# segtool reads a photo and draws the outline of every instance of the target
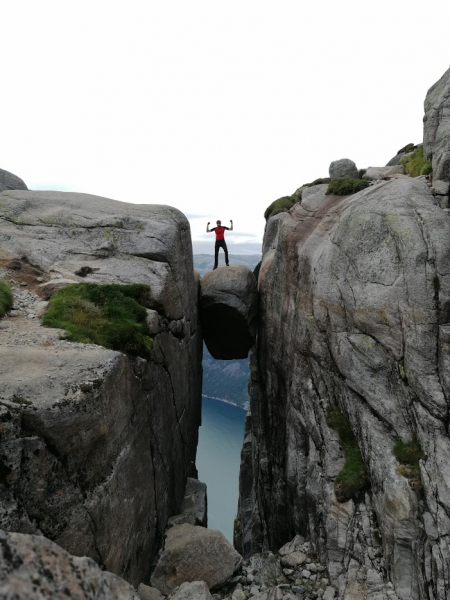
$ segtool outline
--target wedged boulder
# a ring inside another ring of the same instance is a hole
[[[350,159],[345,158],[334,161],[330,163],[329,170],[329,175],[331,179],[346,178],[358,179],[358,170],[356,164]]]
[[[149,579],[149,566],[158,552],[170,516],[180,513],[187,477],[196,475],[195,458],[201,412],[201,365],[202,341],[198,323],[198,284],[193,273],[192,250],[188,220],[178,211],[167,206],[135,205],[83,194],[52,192],[4,191],[0,195],[0,276],[14,281],[15,310],[4,321],[9,327],[0,334],[0,416],[2,432],[0,446],[0,527],[6,530],[42,534],[75,555],[87,556],[136,585]],[[144,283],[150,287],[149,311],[151,316],[153,348],[148,360],[90,344],[74,343],[60,339],[60,330],[43,327],[36,315],[42,299],[61,285],[88,281],[95,283]]]
[[[404,165],[395,165],[397,166],[373,167],[369,167],[363,175],[363,179],[372,180],[379,180],[404,174]]]
[[[201,282],[201,293],[200,310],[204,339],[209,352],[216,359],[228,360],[246,358],[255,340],[257,310],[257,282],[252,272],[245,266],[221,267],[206,274]]]
[[[5,190],[26,190],[28,189],[26,185],[23,180],[12,173],[2,169],[0,169],[0,192],[3,192]]]
[[[428,91],[424,104],[425,115],[424,120],[424,153],[426,158],[432,161],[433,175],[433,180],[438,180],[449,181],[450,177],[450,69],[448,69],[440,79]]]
[[[112,573],[103,570],[90,558],[72,556],[56,544],[43,537],[16,533],[7,533],[0,530],[0,597],[4,600],[26,599],[30,600],[70,598],[84,600],[140,600],[130,584]]]
[[[243,560],[221,532],[185,524],[175,526],[168,530],[163,551],[161,554],[151,579],[152,585],[165,594],[171,593],[176,587],[185,582],[204,581],[210,589],[219,587],[225,583],[241,565]]]

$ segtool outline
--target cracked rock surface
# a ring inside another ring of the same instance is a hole
[[[278,548],[297,534],[306,535],[326,568],[328,576],[342,598],[386,599],[395,593],[399,599],[448,599],[450,563],[450,443],[448,427],[450,320],[450,221],[422,179],[403,178],[381,183],[349,197],[325,196],[308,209],[299,204],[266,225],[270,243],[266,243],[259,279],[260,310],[257,342],[251,361],[251,410],[247,418],[241,470],[239,514],[244,557],[261,550]],[[333,485],[346,460],[337,432],[327,424],[327,409],[338,405],[355,436],[369,480],[369,488],[347,502],[338,502]],[[392,452],[398,437],[407,443],[416,436],[425,457],[419,461],[420,482],[410,480]]]
[[[161,544],[169,516],[180,512],[187,476],[196,476],[195,459],[201,408],[201,360],[202,346],[197,317],[198,283],[194,277],[189,226],[184,216],[171,207],[128,204],[88,195],[53,192],[4,192],[0,194],[0,276],[13,286],[14,308],[0,323],[0,527],[8,531],[44,535],[75,556],[89,556],[101,566],[136,585],[149,580],[151,564]],[[42,327],[39,317],[45,309],[49,282],[56,287],[79,281],[149,284],[152,294],[151,320],[154,343],[151,359],[134,358],[97,346],[59,340],[60,330]]]
[[[102,571],[92,559],[72,556],[56,544],[40,536],[0,532],[0,597],[5,600],[25,599],[30,600],[40,600],[44,598],[96,600],[140,600],[130,584],[110,572]]]

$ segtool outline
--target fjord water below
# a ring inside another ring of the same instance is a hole
[[[219,529],[232,544],[234,522],[237,512],[239,485],[239,479],[240,457],[243,441],[246,410],[221,401],[203,397],[202,401],[202,425],[199,431],[199,441],[197,455],[197,464],[199,480],[207,484],[208,506],[208,529]]]

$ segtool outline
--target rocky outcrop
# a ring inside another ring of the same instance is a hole
[[[203,333],[207,349],[215,359],[229,360],[246,358],[250,349],[254,344],[256,329],[257,303],[257,286],[255,277],[248,267],[242,266],[232,266],[217,269],[206,274],[201,283],[201,296],[200,307]]]
[[[450,68],[430,89],[427,94],[424,105],[425,110],[424,123],[424,152],[427,159],[432,161],[433,173],[433,180],[450,181]]]
[[[244,552],[246,556],[262,549],[276,549],[299,533],[307,536],[326,567],[331,582],[339,588],[339,598],[399,599],[448,598],[449,581],[450,489],[448,417],[450,313],[450,222],[423,179],[404,178],[380,183],[350,197],[323,196],[312,211],[300,205],[276,217],[276,226],[267,225],[265,251],[259,277],[260,308],[257,341],[251,363],[251,409],[247,421],[242,461],[239,517]],[[337,410],[354,436],[352,452],[361,454],[361,483],[367,482],[346,501],[338,501],[336,479],[346,462],[345,447],[330,417]],[[397,440],[419,444],[422,452],[414,467],[405,467],[393,452]]]
[[[166,206],[129,204],[82,194],[51,192],[7,191],[0,194],[0,274],[13,284],[16,305],[0,331],[0,416],[2,435],[0,442],[0,524],[5,530],[39,534],[50,538],[72,554],[89,556],[102,566],[136,585],[149,580],[151,564],[161,544],[169,516],[180,513],[187,476],[196,476],[195,461],[201,401],[201,339],[197,319],[198,284],[193,273],[190,233],[187,219],[176,210]],[[150,286],[150,318],[154,345],[151,358],[145,360],[95,346],[61,340],[59,330],[42,327],[37,314],[50,281],[57,287],[61,282],[144,283]]]
[[[332,162],[329,167],[329,174],[331,179],[346,178],[358,179],[358,170],[355,163],[349,159],[345,158]]]
[[[192,525],[207,527],[207,490],[205,484],[196,479],[188,477],[180,514],[169,518],[168,525],[169,527],[186,523]]]
[[[0,169],[0,192],[7,190],[27,190],[27,187],[23,180],[11,173],[5,170]]]
[[[396,176],[400,176],[404,174],[404,165],[399,165],[397,166],[375,167],[369,167],[363,175],[363,179],[374,180],[379,180],[391,178]]]
[[[138,596],[127,582],[113,574],[102,570],[93,560],[85,557],[73,557],[56,544],[43,537],[0,531],[0,597],[5,600],[15,600],[19,599],[38,600],[44,598],[96,600],[140,600]]]
[[[243,559],[220,532],[190,525],[185,524],[174,526],[168,530],[163,551],[159,559],[151,579],[152,585],[165,594],[171,593],[176,587],[185,582],[204,581],[209,589],[219,587],[225,583],[241,565]]]

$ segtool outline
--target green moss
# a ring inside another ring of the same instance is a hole
[[[327,178],[319,178],[310,183],[307,183],[302,186],[303,187],[311,187],[317,185],[326,184],[331,182],[330,178],[329,177]]]
[[[233,544],[238,553],[242,555],[243,553],[242,543],[241,528],[241,523],[239,517],[236,517],[234,521],[233,540]]]
[[[148,358],[151,354],[153,344],[146,321],[146,308],[149,304],[149,287],[141,284],[123,285],[112,284],[104,285],[89,283],[82,283],[66,286],[55,293],[50,300],[49,307],[43,318],[43,325],[60,328],[66,331],[65,339],[69,341],[97,344],[108,348]]]
[[[345,502],[351,499],[357,500],[361,494],[369,487],[369,481],[366,470],[357,441],[352,431],[348,420],[337,405],[332,405],[327,408],[326,417],[328,426],[337,432],[346,458],[344,466],[336,478],[334,484],[336,498],[340,502]]]
[[[266,210],[264,214],[265,219],[268,220],[270,217],[280,213],[288,211],[293,205],[299,202],[299,196],[286,196],[281,198],[280,198],[272,203]]]
[[[417,177],[421,175],[428,175],[432,170],[432,166],[431,162],[425,159],[424,155],[423,146],[419,146],[411,155],[405,156],[400,159],[399,164],[404,165],[405,167],[405,171],[413,177]]]
[[[346,178],[339,178],[331,181],[327,190],[327,194],[341,195],[351,195],[360,191],[366,188],[370,185],[367,180]]]
[[[397,154],[400,154],[408,152],[412,152],[414,148],[414,144],[413,143],[409,143],[399,150],[398,149]]]
[[[3,318],[6,313],[13,307],[13,294],[11,289],[9,285],[4,280],[0,280],[0,318]]]
[[[412,440],[405,443],[399,438],[397,440],[394,446],[393,451],[395,457],[400,464],[398,471],[401,475],[409,479],[412,487],[417,491],[421,490],[422,485],[421,481],[419,461],[426,458],[415,435]]]

